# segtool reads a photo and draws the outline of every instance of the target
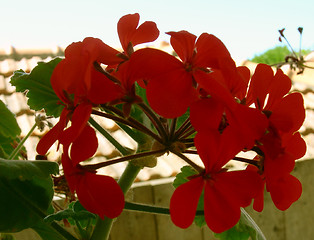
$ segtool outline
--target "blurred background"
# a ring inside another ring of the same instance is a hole
[[[314,16],[313,12],[314,2],[310,0],[295,1],[291,0],[280,0],[276,1],[270,0],[259,1],[241,0],[237,1],[231,0],[222,0],[218,1],[208,0],[195,0],[191,1],[173,0],[146,1],[142,0],[117,0],[113,1],[99,0],[56,0],[52,1],[40,0],[15,0],[7,1],[1,0],[0,7],[1,11],[0,18],[0,48],[9,50],[12,45],[15,49],[29,48],[48,48],[65,47],[75,41],[82,41],[86,36],[97,37],[113,47],[120,46],[116,30],[116,25],[120,17],[129,13],[139,13],[142,21],[155,21],[161,33],[158,41],[169,40],[165,32],[172,31],[186,30],[199,36],[202,32],[212,33],[223,41],[231,53],[234,59],[239,60],[250,59],[255,55],[280,44],[278,40],[278,29],[286,28],[286,34],[294,48],[299,48],[299,36],[297,30],[300,26],[304,28],[304,34],[302,42],[304,49],[314,49]]]

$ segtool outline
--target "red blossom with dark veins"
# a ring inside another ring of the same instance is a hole
[[[160,115],[167,118],[172,118],[180,116],[185,112],[192,102],[198,99],[198,92],[197,88],[199,83],[207,82],[211,86],[210,93],[224,97],[225,92],[229,93],[224,83],[218,83],[216,78],[211,77],[210,71],[217,69],[222,68],[224,62],[230,63],[233,67],[222,69],[224,75],[225,71],[229,71],[235,67],[234,63],[230,56],[229,52],[221,41],[213,35],[205,33],[201,34],[198,39],[192,34],[186,31],[172,32],[167,33],[171,36],[171,44],[181,60],[171,55],[156,49],[141,49],[133,53],[131,58],[133,74],[139,79],[143,79],[147,81],[146,91],[148,100],[152,108]]]
[[[257,173],[252,171],[234,171],[228,172],[222,167],[241,150],[241,146],[238,146],[234,140],[233,135],[229,135],[227,129],[225,135],[220,135],[218,131],[214,131],[205,133],[197,133],[195,140],[195,145],[204,164],[205,168],[204,172],[190,178],[188,182],[181,185],[176,189],[171,199],[170,208],[171,218],[174,224],[182,228],[186,228],[190,226],[194,220],[198,202],[202,192],[204,189],[204,211],[206,223],[211,230],[217,233],[223,232],[232,227],[239,221],[241,213],[240,207],[245,207],[249,205],[258,192],[257,191],[262,183],[261,179]]]
[[[138,13],[133,14],[129,14],[122,17],[120,19],[117,26],[118,33],[121,44],[125,54],[130,57],[129,50],[130,52],[130,43],[132,48],[137,45],[140,44],[155,41],[159,35],[159,31],[155,23],[151,21],[147,21],[138,26],[140,17]]]
[[[68,155],[68,147],[64,146],[62,157],[62,162],[64,173],[71,191],[74,195],[75,191],[79,200],[83,207],[87,210],[98,215],[100,218],[104,219],[105,216],[109,218],[115,218],[119,216],[123,210],[124,206],[124,195],[119,185],[112,177],[101,175],[96,174],[96,172],[90,172],[86,170],[81,168],[79,165],[73,166],[73,161]]]
[[[247,169],[250,171],[257,171],[261,173],[261,177],[267,190],[270,194],[274,203],[278,209],[285,210],[289,208],[292,203],[300,198],[302,191],[302,186],[298,179],[291,175],[295,165],[295,160],[302,157],[306,151],[306,144],[298,132],[305,118],[305,112],[303,98],[300,93],[289,93],[291,86],[291,80],[280,69],[274,74],[270,66],[263,64],[259,64],[256,69],[251,79],[250,86],[247,95],[246,102],[247,106],[252,104],[267,116],[269,123],[267,133],[260,139],[258,147],[264,153],[260,158],[262,169],[258,170],[252,166]],[[263,211],[263,199],[264,187],[260,189],[259,196],[255,199],[253,207],[258,211]]]

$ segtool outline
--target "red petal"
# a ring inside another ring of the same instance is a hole
[[[235,225],[239,221],[241,213],[240,209],[240,205],[238,201],[232,197],[234,197],[229,188],[223,184],[225,182],[214,181],[208,181],[205,186],[204,197],[204,205],[205,219],[208,226],[212,231],[216,233],[220,233],[227,230]]]
[[[297,132],[292,135],[288,134],[283,136],[282,139],[282,143],[285,148],[285,151],[290,153],[291,154],[296,158],[294,159],[298,159],[304,156],[307,148],[306,143],[302,137],[301,136],[299,132]]]
[[[192,224],[195,217],[197,207],[201,194],[203,190],[204,182],[202,177],[198,177],[193,179],[188,182],[183,184],[176,188],[171,198],[170,205],[170,212],[171,218],[174,224],[179,227],[183,228],[187,228]]]
[[[76,139],[81,133],[85,127],[88,120],[92,111],[92,105],[84,103],[82,103],[74,110],[71,121],[72,125],[61,134],[59,139],[61,144],[67,145],[68,146],[76,140]]]
[[[97,71],[93,68],[90,73],[90,78],[91,86],[87,94],[87,99],[91,101],[92,103],[97,104],[103,104],[120,98],[123,97],[123,92],[121,87],[110,80],[101,73]]]
[[[117,27],[120,42],[124,51],[127,52],[127,48],[129,43],[130,42],[135,31],[138,25],[140,16],[138,15],[140,14],[136,13],[134,14],[129,14],[122,17],[120,19],[118,22]]]
[[[82,132],[81,133],[76,139],[73,143],[71,147],[71,158],[74,166],[81,162],[86,160],[93,156],[95,153],[97,149],[98,145],[98,140],[96,136],[95,130],[91,127],[87,125],[86,125]]]
[[[130,77],[137,80],[142,79],[149,80],[156,77],[160,76],[179,69],[183,69],[183,63],[173,56],[167,53],[157,49],[146,48],[135,51],[130,58]]]
[[[191,104],[190,111],[190,120],[192,124],[196,131],[201,131],[218,130],[220,124],[222,120],[223,113],[225,108],[223,104],[215,98],[209,98],[205,99],[202,99],[195,102]]]
[[[272,68],[269,66],[265,64],[258,64],[253,75],[251,79],[250,85],[247,96],[247,105],[252,105],[250,104],[255,103],[256,108],[261,109],[263,110],[266,97],[269,92],[268,90],[274,78],[274,74]]]
[[[302,193],[302,186],[299,180],[295,177],[291,175],[286,175],[286,176],[275,181],[265,183],[267,184],[267,189],[270,193],[273,201],[277,208],[280,210],[284,211],[288,209],[291,205],[293,203],[299,199]]]
[[[69,187],[72,193],[74,193],[77,187],[77,185],[82,175],[80,174],[80,170],[75,167],[69,157],[68,152],[68,146],[64,146],[63,148],[63,152],[61,160],[64,173],[66,179]]]
[[[227,118],[229,125],[228,127],[233,129],[235,133],[237,132],[238,141],[237,142],[242,144],[243,148],[248,148],[248,149],[252,148],[255,143],[255,141],[259,139],[264,136],[267,127],[269,122],[265,115],[258,110],[253,108],[249,108],[248,106],[237,104],[235,108],[231,111],[226,111]]]
[[[216,71],[210,73],[206,73],[203,71],[194,71],[193,76],[196,81],[199,84],[198,88],[201,89],[205,90],[210,96],[215,97],[215,98],[220,100],[223,104],[228,105],[229,108],[232,108],[235,104],[234,98],[231,94],[224,81],[220,72],[216,72]]]
[[[36,150],[40,155],[45,155],[53,144],[59,137],[65,127],[66,127],[68,119],[67,118],[69,111],[65,109],[63,109],[58,123],[47,133],[42,137],[37,145]]]
[[[108,176],[93,174],[95,173],[86,172],[81,178],[79,182],[76,190],[78,198],[81,204],[89,211],[96,214],[101,218],[104,219],[104,215],[109,218],[113,218],[118,217],[121,213],[124,207],[124,195],[120,187],[114,179]]]
[[[213,130],[215,131],[199,132],[197,133],[194,139],[194,142],[197,149],[197,151],[201,159],[205,166],[206,171],[208,172],[212,172],[214,167],[217,163],[219,160],[219,156],[221,149],[221,141],[220,143],[221,137],[218,131],[219,130]],[[219,166],[218,168],[218,172],[220,170]]]
[[[283,73],[281,69],[278,69],[277,72],[274,77],[268,90],[269,94],[269,97],[267,103],[265,107],[266,110],[271,110],[286,94],[290,91],[291,87],[291,82],[290,78]]]
[[[193,101],[197,100],[197,93],[195,88],[193,87],[192,76],[183,69],[179,69],[165,74],[153,79],[148,83],[146,92],[148,101],[153,110],[160,115],[166,118],[173,118],[178,117],[184,114],[187,110],[187,109]]]
[[[170,41],[172,46],[175,51],[183,62],[191,62],[194,54],[196,36],[186,31],[180,31],[178,32],[166,32],[171,36]]]
[[[284,132],[293,133],[298,130],[302,125],[304,121],[305,117],[305,111],[304,107],[303,98],[301,94],[299,93],[291,93],[282,99],[276,106],[277,107],[273,109],[272,114],[269,119],[274,125],[278,129]]]
[[[134,34],[130,40],[132,42],[133,46],[143,43],[151,42],[156,40],[157,39],[159,35],[159,31],[156,25],[156,23],[150,21],[146,21],[137,28]]]
[[[217,233],[223,232],[232,227],[239,221],[241,213],[240,208],[248,206],[253,198],[257,195],[258,191],[262,185],[262,181],[257,173],[252,171],[235,171],[233,172],[226,172],[215,174],[206,182],[204,196],[204,203],[205,219],[209,228],[213,231]]]
[[[219,61],[220,59],[229,58],[230,58],[230,54],[226,47],[225,46],[222,41],[215,36],[211,34],[206,33],[202,33],[197,40],[196,45],[197,53],[195,59],[195,65],[199,67],[209,67],[219,69],[220,66]]]
[[[117,56],[120,52],[104,43],[103,41],[97,38],[88,37],[83,40],[84,48],[81,54],[83,58],[88,58],[89,63],[93,63],[95,61],[108,65],[119,64],[122,60],[121,58]]]

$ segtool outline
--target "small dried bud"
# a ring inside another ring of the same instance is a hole
[[[284,33],[285,28],[280,29],[282,30],[278,30],[282,38],[283,37],[284,37],[283,31]]]

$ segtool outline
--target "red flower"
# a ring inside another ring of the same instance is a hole
[[[254,104],[257,109],[264,113],[267,117],[269,122],[267,132],[263,137],[258,140],[259,144],[257,146],[262,152],[262,156],[259,156],[260,162],[260,170],[250,167],[248,170],[258,171],[260,173],[267,191],[270,192],[272,199],[277,208],[281,210],[285,210],[300,197],[302,190],[301,182],[290,174],[295,165],[295,160],[303,156],[306,150],[306,145],[299,133],[296,133],[303,123],[305,116],[305,112],[302,95],[299,93],[289,93],[291,86],[291,81],[280,69],[274,74],[270,66],[263,64],[259,64],[256,68],[255,72],[251,79],[250,86],[245,101],[247,105]],[[261,212],[263,208],[263,197],[264,187],[261,187],[259,196],[254,200],[254,209]]]
[[[159,35],[159,31],[155,23],[151,21],[147,21],[138,26],[140,17],[138,13],[133,14],[129,14],[122,17],[120,19],[117,26],[119,38],[125,55],[126,54],[129,58],[133,50],[133,47],[137,45],[142,43],[151,42],[157,39]]]
[[[191,225],[194,219],[199,199],[204,189],[204,211],[206,223],[211,230],[217,233],[222,232],[234,226],[239,221],[241,213],[240,207],[245,207],[249,205],[253,197],[255,197],[259,188],[262,183],[257,173],[252,171],[235,171],[227,172],[223,167],[226,163],[236,155],[241,150],[234,140],[233,135],[230,135],[226,129],[225,135],[220,135],[217,130],[210,133],[198,132],[195,138],[195,144],[199,154],[205,166],[205,171],[198,175],[192,176],[190,181],[179,186],[175,191],[171,199],[170,206],[171,217],[174,224],[182,228],[186,228]]]
[[[215,69],[219,69],[224,61],[231,65],[235,68],[234,62],[231,59],[229,52],[221,41],[214,36],[204,33],[196,40],[196,36],[186,31],[170,32],[167,34],[171,35],[171,44],[181,60],[181,61],[175,57],[159,50],[153,49],[141,49],[132,54],[131,60],[133,73],[137,78],[147,80],[147,98],[152,108],[160,115],[167,118],[173,118],[182,115],[193,101],[197,100],[198,94],[197,89],[199,81],[209,81],[212,87],[211,93],[218,95],[223,96],[225,92],[228,92],[223,85],[225,83],[216,83],[209,72]]]
[[[76,192],[79,200],[83,207],[87,210],[91,212],[96,214],[103,219],[105,216],[109,218],[114,218],[118,217],[121,213],[124,207],[124,195],[120,187],[114,179],[108,176],[98,175],[94,172],[90,172],[79,167],[79,165],[73,166],[73,160],[70,159],[68,155],[68,147],[64,146],[64,151],[62,157],[62,162],[64,173],[72,193]]]
[[[42,137],[38,144],[36,149],[39,154],[45,155],[54,142],[58,140],[62,144],[69,146],[72,142],[71,153],[70,153],[74,166],[80,162],[85,160],[91,157],[96,152],[98,145],[98,141],[94,129],[88,126],[87,123],[91,113],[92,107],[90,104],[86,104],[82,103],[71,112],[65,108],[62,112],[59,122],[47,133]],[[67,124],[70,119],[70,115],[71,117],[72,125],[64,131],[64,129],[67,125]]]
[[[266,186],[266,190],[269,192],[274,203],[277,208],[283,211],[287,209],[296,201],[300,198],[302,191],[302,186],[299,180],[295,177],[291,175],[291,173],[295,165],[295,160],[302,157],[306,151],[306,144],[299,133],[292,134],[294,135],[286,134],[281,137],[280,146],[277,146],[278,142],[272,134],[266,135],[264,141],[264,145],[260,147],[264,153],[264,157],[260,158],[263,163],[263,172],[261,175],[261,179],[263,179],[264,185],[259,191],[259,195],[255,198],[253,208],[257,211],[263,211],[264,186]],[[261,172],[257,168],[251,167],[247,170]]]
[[[267,115],[272,126],[275,127],[278,131],[288,133],[293,133],[300,128],[305,118],[305,113],[302,94],[298,93],[292,93],[288,94],[291,88],[291,80],[279,68],[275,76],[270,66],[263,64],[259,64],[256,68],[254,75],[252,77],[246,100],[247,105],[254,103],[256,108],[261,110]]]
[[[76,138],[82,135],[89,118],[92,111],[92,107],[98,104],[105,103],[123,97],[123,92],[121,86],[111,81],[104,75],[96,70],[94,66],[94,62],[109,64],[119,63],[122,60],[116,56],[117,51],[104,44],[101,40],[93,38],[87,38],[82,42],[72,43],[65,51],[65,58],[56,67],[53,72],[51,79],[51,83],[54,90],[57,95],[62,101],[65,107],[61,114],[59,123],[41,139],[37,147],[37,152],[44,155],[56,140],[63,144],[69,145],[75,142],[71,149],[71,158],[74,159],[75,164],[86,159],[82,158],[83,154],[75,154],[76,144],[82,142]],[[78,151],[86,151],[95,152],[98,145],[95,132],[89,131],[87,136],[91,140],[89,148],[78,149]],[[64,131],[69,121],[71,121],[73,125]]]
[[[95,69],[94,65],[95,61],[99,64],[115,64],[119,63],[123,60],[116,55],[120,53],[119,52],[103,43],[100,39],[92,38],[86,38],[81,42],[73,43],[66,48],[65,53],[65,58],[57,65],[52,74],[51,81],[52,86],[55,92],[62,101],[67,104],[70,104],[69,96],[73,94],[74,98],[73,102],[74,106],[82,101],[86,101],[87,100],[95,104],[106,103],[122,96],[121,90],[119,86],[107,78],[106,76]]]
[[[196,131],[205,133],[213,130],[217,130],[223,134],[225,130],[228,130],[229,134],[233,134],[236,142],[243,147],[241,150],[245,148],[250,150],[254,145],[256,140],[259,140],[265,133],[268,122],[266,117],[259,111],[237,103],[234,101],[227,105],[215,97],[211,97],[209,98],[204,98],[191,104],[190,111],[190,119],[192,124]]]

